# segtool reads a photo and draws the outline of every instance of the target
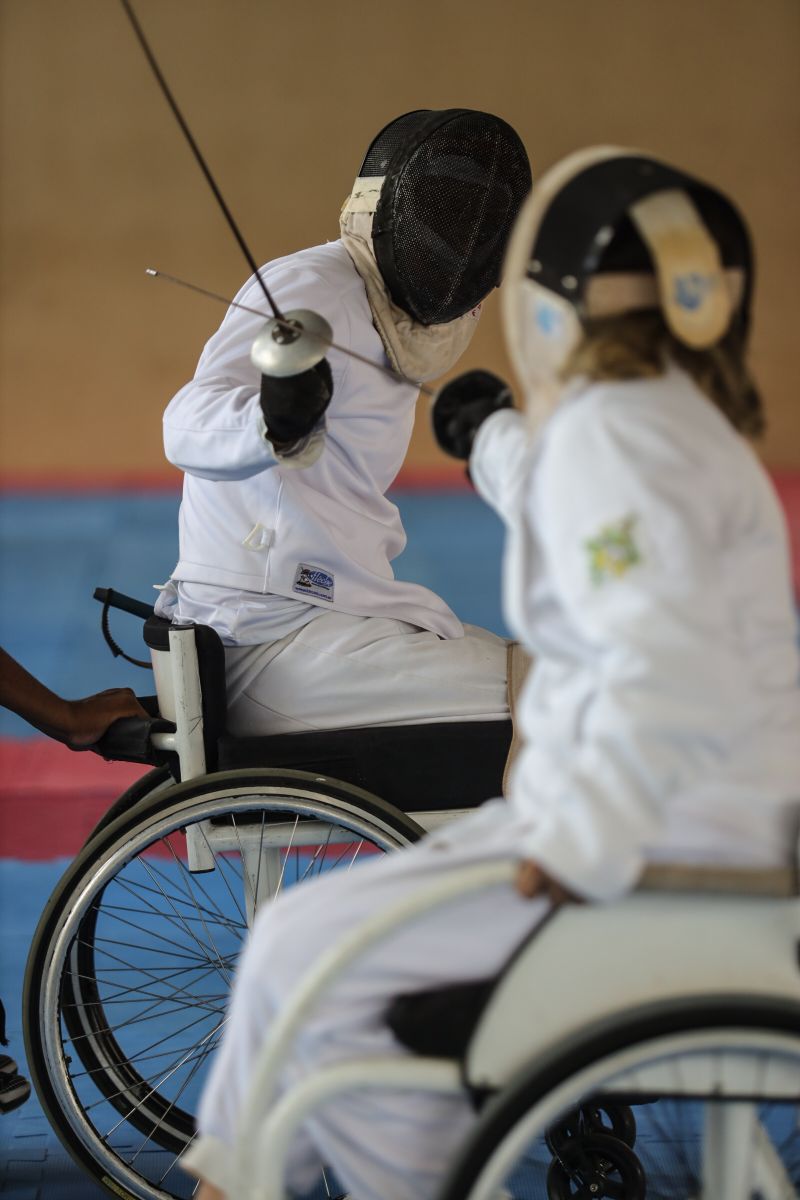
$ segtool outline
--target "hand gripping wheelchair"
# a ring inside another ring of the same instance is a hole
[[[111,605],[145,617],[144,637],[152,658],[157,696],[141,701],[153,716],[116,722],[97,748],[106,758],[150,764],[153,768],[113,803],[59,883],[36,929],[26,972],[24,1011],[28,1062],[43,1108],[70,1153],[114,1195],[137,1200],[185,1200],[197,1186],[177,1164],[194,1131],[194,1113],[210,1057],[221,1035],[231,978],[244,937],[258,907],[285,889],[332,870],[356,869],[359,861],[413,842],[426,831],[499,793],[511,738],[510,720],[352,729],[239,739],[226,732],[224,650],[210,627],[173,625],[152,615],[152,607],[103,591],[105,621]]]
[[[283,1200],[284,1163],[294,1132],[314,1108],[350,1091],[392,1088],[418,1093],[468,1091],[479,1113],[473,1133],[450,1168],[438,1200],[750,1200],[796,1200],[800,1192],[800,902],[795,855],[783,870],[653,866],[630,897],[604,906],[563,905],[553,910],[495,980],[397,998],[387,1013],[388,1024],[413,1055],[339,1063],[320,1070],[275,1100],[279,1077],[294,1036],[324,990],[367,948],[403,924],[474,889],[513,881],[514,864],[504,862],[466,868],[351,931],[308,971],[273,1026],[256,1065],[236,1150],[234,1200]]]

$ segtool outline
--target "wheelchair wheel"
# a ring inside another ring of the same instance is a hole
[[[153,792],[96,831],[54,891],[36,932],[27,964],[24,1001],[28,1063],[43,1107],[68,1150],[114,1195],[139,1200],[191,1197],[197,1184],[180,1170],[177,1159],[194,1135],[194,1112],[210,1059],[221,1035],[230,984],[242,942],[257,910],[283,891],[333,870],[356,869],[360,861],[415,841],[423,831],[403,813],[359,789],[304,772],[263,769],[221,773]]]
[[[749,1200],[755,1193],[778,1200],[796,1200],[800,1187],[800,1005],[771,1003],[763,997],[743,997],[735,1002],[704,999],[621,1016],[616,1023],[555,1049],[552,1055],[527,1067],[489,1102],[447,1179],[439,1200],[492,1200],[501,1193],[515,1200],[533,1200],[543,1195],[592,1197],[606,1194],[620,1200],[678,1200],[703,1195]],[[554,1157],[545,1137],[570,1110],[593,1105],[606,1111],[614,1104],[631,1105],[636,1113],[637,1134],[635,1152],[618,1138],[594,1132],[563,1140]],[[589,1177],[599,1165],[603,1178]]]

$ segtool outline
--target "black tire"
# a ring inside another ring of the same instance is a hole
[[[144,966],[128,965],[148,982],[124,993],[107,984],[98,985],[97,948],[98,922],[124,919],[125,927],[133,925],[128,908],[121,918],[114,910],[130,872],[140,866],[153,875],[151,855],[161,847],[171,848],[190,825],[208,820],[216,830],[242,837],[286,827],[288,818],[299,831],[297,841],[326,822],[358,848],[365,843],[382,851],[412,843],[424,832],[413,820],[379,799],[356,788],[304,772],[256,769],[221,773],[163,789],[150,790],[134,805],[121,804],[118,817],[102,822],[58,884],[37,928],[27,964],[23,1004],[26,1044],[32,1079],[46,1114],[72,1156],[114,1195],[140,1200],[187,1195],[180,1181],[156,1182],[146,1174],[145,1160],[155,1148],[174,1157],[185,1148],[194,1131],[194,1113],[137,1069],[118,1035],[126,1022],[116,1025],[114,1007],[132,996],[142,1009],[136,1020],[146,1028],[148,1008],[169,1006],[163,995],[160,1006],[149,998],[169,976],[148,966],[153,950],[142,933]],[[190,1002],[185,988],[173,989],[185,1012],[197,1013],[218,1025],[235,956],[217,954],[216,973],[205,970],[219,992],[213,998]],[[108,1146],[92,1112],[106,1105],[119,1114],[118,1124],[125,1132],[135,1131],[148,1153],[128,1154]],[[183,900],[171,883],[162,889],[165,914]],[[204,928],[217,914],[204,902],[200,908],[194,903]],[[231,854],[219,854],[216,874],[226,875]],[[205,1048],[191,1069],[202,1069],[208,1052]],[[218,928],[231,930],[234,922],[227,916]],[[155,949],[159,954],[166,939],[159,933]],[[179,882],[191,873],[180,863]]]
[[[125,790],[101,817],[87,838],[83,848],[99,833],[109,826],[119,817],[126,813],[142,800],[172,785],[174,780],[167,767],[157,767],[147,772]]]
[[[538,1106],[544,1104],[569,1080],[620,1052],[638,1048],[644,1056],[649,1045],[678,1034],[712,1035],[722,1032],[776,1035],[788,1038],[793,1057],[800,1063],[800,1005],[756,996],[711,998],[706,996],[677,1001],[631,1013],[621,1013],[616,1020],[556,1047],[550,1054],[521,1069],[517,1076],[484,1107],[474,1130],[448,1173],[438,1200],[471,1200],[480,1195],[479,1177],[517,1127]],[[604,1107],[607,1098],[600,1094],[579,1101]],[[624,1095],[625,1104],[635,1104],[640,1096]],[[641,1103],[651,1104],[654,1099],[653,1094],[641,1095]],[[545,1129],[556,1123],[552,1119],[540,1130],[543,1141]],[[561,1111],[568,1112],[578,1101],[574,1100]]]

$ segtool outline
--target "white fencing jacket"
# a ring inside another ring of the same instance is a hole
[[[796,624],[785,523],[769,480],[749,447],[683,372],[671,367],[661,378],[609,384],[576,383],[535,441],[522,414],[509,410],[492,415],[478,431],[470,468],[478,489],[506,520],[504,601],[507,623],[536,658],[517,711],[525,745],[512,773],[508,798],[522,854],[536,861],[577,893],[599,900],[620,894],[633,883],[647,860],[774,865],[790,862],[800,788],[800,702]]]
[[[390,564],[406,543],[397,507],[384,497],[405,457],[412,431],[417,390],[333,349],[327,354],[333,375],[333,399],[326,414],[324,450],[314,465],[292,469],[288,462],[278,462],[264,434],[259,399],[260,375],[250,361],[250,348],[264,320],[232,307],[202,353],[194,379],[173,398],[164,415],[164,439],[167,458],[186,473],[180,516],[180,557],[172,579],[218,588],[221,608],[233,593],[271,594],[355,615],[393,617],[448,638],[463,636],[463,626],[444,602],[425,587],[395,580]],[[264,268],[266,282],[282,311],[309,307],[330,321],[334,341],[387,368],[388,363],[372,319],[363,282],[340,241],[297,252]],[[256,280],[251,278],[235,299],[262,311],[266,304]],[[224,630],[230,625],[227,616],[218,622]]]

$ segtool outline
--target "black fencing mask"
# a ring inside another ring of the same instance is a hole
[[[450,322],[471,311],[499,282],[506,243],[518,211],[531,186],[530,166],[521,139],[506,122],[490,114],[462,109],[410,112],[388,124],[373,141],[359,173],[359,180],[382,178],[372,226],[373,249],[378,268],[394,303],[424,327]]]

